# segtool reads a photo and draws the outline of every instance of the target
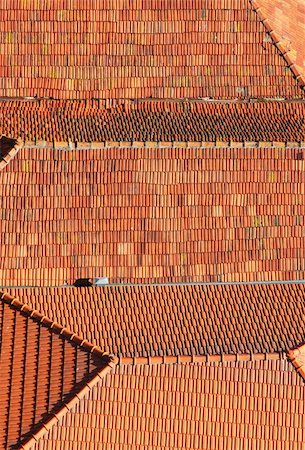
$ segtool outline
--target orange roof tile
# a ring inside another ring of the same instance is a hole
[[[4,449],[20,448],[29,449],[41,436],[82,398],[113,366],[113,358],[88,342],[80,338],[21,302],[7,294],[0,293],[0,324],[1,345],[0,350],[1,395],[0,404],[0,447]]]
[[[300,375],[305,379],[305,346],[303,343],[302,345],[297,347],[297,348],[289,350],[288,355],[289,359],[290,359]]]
[[[1,44],[0,73],[1,77],[0,96],[8,97],[29,96],[64,98],[187,98],[210,97],[216,98],[265,97],[279,97],[295,98],[304,95],[283,57],[282,57],[249,0],[220,0],[213,2],[192,1],[191,6],[189,0],[151,0],[128,2],[120,0],[85,0],[81,2],[53,2],[51,9],[49,3],[32,0],[4,0],[0,6],[0,21],[3,25],[0,34]]]
[[[86,337],[92,342],[121,358],[136,358],[164,356],[228,355],[282,353],[298,345],[305,340],[305,284],[291,283],[287,284],[191,285],[129,286],[112,286],[85,288],[35,288],[11,290],[12,294],[26,300],[32,307],[40,310],[55,321],[60,320],[65,326]],[[298,316],[298,327],[294,324]],[[147,359],[142,360],[147,363]]]
[[[277,102],[229,103],[203,102],[197,101],[159,101],[127,102],[108,109],[102,101],[58,101],[42,100],[40,101],[2,101],[0,112],[0,132],[8,136],[13,136],[33,145],[44,146],[48,143],[57,146],[73,146],[77,143],[92,143],[109,141],[132,142],[171,142],[234,141],[238,142],[249,141],[269,141],[298,142],[305,141],[305,102]]]
[[[266,150],[263,146],[246,148],[228,147],[223,143],[223,147],[213,148],[132,148],[125,147],[70,150],[34,149],[23,148],[1,172],[0,181],[0,257],[0,282],[2,286],[35,285],[61,285],[66,281],[72,283],[78,278],[102,276],[113,282],[240,281],[304,279],[305,274],[304,215],[304,148],[277,147]]]
[[[97,448],[126,450],[153,449],[201,449],[212,450],[216,449],[237,450],[274,449],[303,450],[305,437],[303,422],[304,418],[305,392],[302,380],[287,360],[225,363],[218,365],[212,363],[117,367],[114,372],[103,379],[100,386],[93,389],[88,398],[84,399],[46,434],[33,449],[38,450]]]
[[[305,7],[304,0],[255,0],[254,3],[257,8],[259,8],[262,15],[268,19],[269,29],[273,31],[272,37],[276,36],[276,41],[278,41],[286,55],[295,66],[298,73],[305,79],[305,50],[304,46],[305,38]]]

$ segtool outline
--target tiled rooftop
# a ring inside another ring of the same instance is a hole
[[[116,367],[114,372],[103,379],[100,386],[92,390],[89,396],[83,400],[44,436],[34,448],[36,450],[53,450],[58,448],[65,450],[99,449],[136,450],[192,449],[219,450],[254,450],[258,449],[287,450],[303,450],[305,437],[303,424],[304,418],[305,393],[303,380],[298,375],[291,364],[286,360],[227,363],[216,365],[210,363],[198,364]]]
[[[82,396],[82,391],[87,391],[96,378],[100,379],[103,373],[111,368],[111,357],[61,327],[7,294],[0,293],[0,362],[1,384],[0,411],[0,448],[5,450],[15,448],[23,441],[36,440],[32,435],[39,431],[46,430],[74,405]]]
[[[305,271],[304,220],[304,148],[237,148],[224,146],[216,148],[100,148],[89,150],[22,149],[1,172],[0,183],[0,256],[0,282],[2,286],[61,285],[66,281],[72,284],[77,278],[108,277],[110,282],[242,281],[303,279]]]
[[[113,353],[122,358],[138,357],[202,355],[251,354],[283,353],[305,341],[305,284],[284,284],[205,285],[131,286],[112,286],[85,288],[51,288],[17,289],[9,291],[22,301],[26,301],[34,308],[56,321],[60,320],[62,324],[109,352]],[[296,327],[296,317],[299,323]]]
[[[297,71],[305,77],[305,49],[304,45],[305,39],[305,5],[304,0],[296,0],[292,1],[282,0],[255,0],[256,6],[261,8],[261,12],[267,19],[269,23],[269,27],[277,34],[278,38],[290,59],[295,65]]]
[[[91,143],[111,141],[130,142],[203,142],[214,142],[218,141],[237,142],[251,141],[260,142],[305,142],[305,103],[280,101],[247,103],[223,103],[192,101],[157,101],[149,100],[138,102],[130,102],[107,108],[105,102],[95,101],[60,101],[42,100],[40,101],[3,101],[0,105],[0,133],[17,138],[34,145],[43,146],[47,142],[57,146],[79,143]]]
[[[5,135],[0,142],[0,286],[12,286],[11,295],[0,293],[0,450],[49,450],[305,450],[304,340],[305,332],[304,282],[305,270],[304,210],[305,198],[305,118],[303,58],[304,5],[295,0],[288,6],[279,0],[124,0],[75,0],[50,2],[46,0],[1,0],[0,7],[0,133]],[[99,276],[119,285],[81,288],[57,286]],[[217,282],[272,280],[268,283],[221,283]]]
[[[4,0],[0,6],[0,21],[3,25],[0,34],[1,58],[0,96],[8,97],[29,96],[64,98],[187,98],[210,97],[214,98],[279,97],[295,98],[304,95],[286,61],[281,55],[249,0],[216,0],[208,2],[183,0],[141,0],[130,2],[119,0],[90,0],[63,2],[53,2],[51,9],[49,2],[30,0]]]

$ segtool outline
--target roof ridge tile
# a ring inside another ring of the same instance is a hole
[[[290,70],[296,78],[298,82],[301,89],[304,90],[305,84],[305,78],[298,70],[296,64],[292,60],[289,55],[290,51],[287,51],[286,47],[283,43],[279,34],[273,29],[271,24],[269,20],[264,16],[262,8],[257,0],[250,0],[251,5],[268,32],[274,44],[288,65]]]
[[[296,369],[297,371],[303,379],[305,382],[305,345],[303,342],[303,344],[293,349],[291,349],[287,352],[287,356]]]
[[[23,317],[23,320],[30,319],[35,322],[39,330],[39,337],[42,332],[40,327],[47,328],[51,334],[55,334],[61,337],[63,343],[73,344],[74,352],[81,350],[99,359],[98,363],[95,359],[89,359],[85,355],[85,360],[88,360],[85,372],[76,376],[70,387],[65,392],[62,384],[62,394],[52,404],[48,403],[47,407],[41,414],[41,416],[34,415],[34,424],[28,425],[28,429],[13,436],[13,438],[19,440],[18,449],[28,450],[62,417],[68,412],[116,365],[118,360],[114,355],[104,352],[96,345],[91,344],[88,340],[84,339],[55,322],[50,319],[45,315],[25,304],[10,294],[0,291],[0,300],[2,300],[3,306],[7,305],[8,310],[14,311],[14,317],[18,317],[15,312],[20,312]],[[14,344],[15,339],[11,345],[13,349],[1,348],[4,352],[14,352]],[[60,364],[64,367],[66,360],[62,360]],[[10,387],[13,383],[12,377],[9,382]],[[37,353],[39,358],[40,353],[39,346]],[[54,364],[52,370],[54,374]]]

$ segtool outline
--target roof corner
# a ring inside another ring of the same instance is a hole
[[[295,367],[297,371],[305,381],[305,344],[301,345],[288,351],[287,354],[288,359],[290,360]]]

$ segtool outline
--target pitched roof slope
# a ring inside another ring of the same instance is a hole
[[[296,71],[305,79],[305,51],[304,47],[305,37],[305,7],[304,0],[255,0],[253,3],[256,8],[260,8],[260,14],[268,19],[268,28],[273,31],[272,35],[280,45],[286,54],[285,57],[289,59],[294,66]]]
[[[299,374],[305,379],[305,345],[301,344],[296,348],[292,349],[288,352],[288,356],[291,361],[296,368]]]
[[[70,98],[185,98],[211,97],[215,98],[258,97],[282,97],[295,98],[303,95],[299,85],[254,11],[250,0],[220,0],[216,2],[180,0],[140,0],[131,2],[119,0],[85,0],[81,2],[52,2],[52,9],[49,2],[6,0],[0,5],[0,22],[2,26],[0,34],[2,48],[0,65],[1,71],[0,96],[16,97],[20,96]]]
[[[102,384],[91,392],[89,397],[81,401],[74,411],[67,414],[33,449],[38,450],[51,450],[55,448],[80,450],[84,448],[98,448],[102,445],[105,450],[117,448],[121,450],[150,449],[158,450],[171,449],[201,449],[254,450],[260,448],[279,450],[303,450],[305,435],[303,426],[305,398],[304,383],[287,360],[267,361],[224,363],[220,366],[211,363],[143,366],[116,366],[115,372],[103,379]]]
[[[141,143],[139,148],[100,148],[88,150],[81,149],[69,151],[46,149],[22,149],[0,173],[0,286],[62,285],[66,280],[72,284],[77,278],[103,276],[114,282],[242,281],[303,279],[305,275],[304,214],[305,193],[304,148],[263,148],[216,147],[208,148],[145,148]]]
[[[72,146],[76,143],[93,143],[109,141],[135,142],[200,142],[231,141],[239,142],[248,141],[305,142],[305,103],[301,101],[292,102],[282,101],[243,103],[239,102],[229,103],[190,101],[157,101],[149,100],[138,102],[126,102],[111,108],[106,108],[105,103],[97,100],[87,101],[54,101],[50,100],[30,101],[19,101],[2,101],[0,111],[0,133],[18,138],[33,145],[44,146],[47,142],[55,145]]]
[[[24,449],[28,448],[64,414],[72,408],[83,396],[112,367],[112,358],[95,347],[36,311],[7,294],[0,293],[0,330],[1,340],[0,357],[1,388],[0,411],[0,449],[10,449],[18,447],[25,441]]]
[[[60,319],[66,327],[72,328],[79,334],[84,335],[92,342],[122,358],[135,357],[174,356],[196,355],[253,354],[283,353],[305,341],[305,284],[291,283],[285,284],[206,285],[108,286],[100,288],[58,288],[14,289],[11,293],[26,299],[33,308],[37,308],[56,321]],[[298,317],[298,327],[294,324]]]

